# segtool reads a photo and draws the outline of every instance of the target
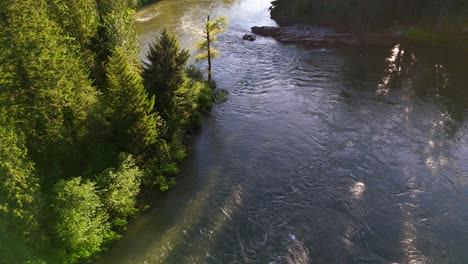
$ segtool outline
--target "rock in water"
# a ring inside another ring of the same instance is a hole
[[[275,27],[264,26],[258,27],[256,26],[251,28],[251,31],[256,34],[266,36],[271,36],[273,37],[279,35],[281,31],[281,28]]]
[[[253,41],[256,40],[256,36],[251,34],[245,34],[242,39],[245,40]]]

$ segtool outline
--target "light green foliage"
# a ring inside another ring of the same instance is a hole
[[[175,125],[179,127],[181,126],[183,127],[189,124],[193,115],[199,110],[207,110],[211,108],[211,92],[206,83],[193,80],[194,79],[185,78],[185,82],[176,90],[175,95],[172,99],[173,110],[172,116],[176,123]]]
[[[9,263],[19,263],[33,256],[32,244],[40,240],[38,216],[41,203],[38,179],[35,174],[34,165],[28,158],[23,139],[12,127],[4,122],[1,122],[0,129],[0,241],[8,241],[8,243],[0,243],[0,256],[2,256],[2,261]]]
[[[216,58],[219,54],[219,52],[212,48],[212,44],[218,42],[217,34],[223,32],[227,26],[227,18],[223,16],[219,17],[213,21],[211,20],[209,14],[205,23],[204,24],[203,34],[203,38],[197,45],[197,50],[201,53],[194,58],[198,62],[202,60],[207,60],[208,65],[207,70],[208,80],[208,84],[214,89],[216,88],[212,80],[212,60]]]
[[[103,172],[98,178],[98,182],[102,189],[101,191],[101,195],[105,208],[109,211],[110,215],[119,219],[123,219],[136,213],[136,197],[140,189],[140,185],[143,173],[135,164],[135,162],[132,156],[128,154],[121,154],[119,164],[117,168],[111,168]],[[119,222],[124,223],[125,221],[121,221]]]
[[[153,113],[154,101],[154,96],[149,98],[144,88],[142,79],[138,73],[136,68],[132,65],[128,56],[122,49],[116,48],[109,60],[106,66],[106,86],[103,92],[102,102],[103,112],[109,131],[109,141],[116,145],[118,152],[127,152],[136,155],[142,155],[145,149],[150,145],[156,142],[158,135],[158,128],[161,122],[158,116]]]
[[[57,219],[54,227],[58,240],[57,246],[63,249],[61,255],[64,263],[75,263],[78,259],[91,257],[95,253],[100,251],[101,245],[109,239],[112,234],[108,222],[108,216],[96,192],[95,184],[89,181],[84,181],[80,177],[67,180],[62,180],[57,183],[54,188],[55,197],[53,203],[53,209]]]
[[[64,30],[68,34],[76,40],[80,44],[83,49],[90,43],[91,38],[96,36],[99,19],[99,15],[97,11],[97,5],[95,0],[48,0],[51,6],[50,9],[51,16],[55,19]]]
[[[132,59],[134,64],[137,64],[138,54],[137,37],[132,20],[126,9],[122,10],[113,10],[109,13],[103,16],[103,20],[102,23],[105,29],[105,32],[107,44],[110,51],[114,48],[119,47]]]
[[[221,16],[212,21],[208,19],[205,23],[203,33],[204,33],[204,37],[201,41],[197,43],[197,51],[203,52],[195,57],[196,61],[204,60],[208,60],[208,51],[210,51],[211,59],[215,59],[219,54],[219,51],[214,49],[211,44],[218,42],[217,34],[224,32],[227,26],[227,17]]]
[[[138,2],[131,0],[1,0],[0,5],[0,263],[72,263],[89,261],[109,241],[118,237],[113,231],[123,229],[127,219],[136,212],[137,196],[142,185],[146,188],[156,185],[163,191],[174,185],[178,162],[182,160],[186,153],[184,140],[187,132],[200,116],[200,112],[209,108],[211,91],[201,79],[195,80],[188,78],[185,69],[189,53],[181,49],[175,37],[167,32],[150,62],[153,72],[144,82],[158,85],[146,91],[141,73],[137,38],[130,15],[129,5],[133,6]],[[164,119],[159,117],[158,109],[162,110]],[[155,104],[155,98],[164,99]]]
[[[22,227],[29,227],[33,228],[37,225],[34,213],[37,213],[36,203],[38,199],[38,193],[39,187],[38,180],[34,173],[34,164],[28,159],[26,150],[24,144],[23,139],[19,137],[11,127],[3,125],[0,128],[0,212],[10,215],[14,219],[20,219],[26,224]],[[24,229],[25,234],[29,233],[29,229]]]
[[[116,48],[121,48],[131,61],[133,65],[139,65],[138,57],[139,53],[138,39],[136,33],[127,0],[101,0],[97,2],[97,9],[100,19],[97,34],[90,47],[95,56],[94,63],[91,74],[97,87],[102,89],[105,84],[105,72],[104,65],[106,65],[108,59],[112,54]]]
[[[28,148],[33,156],[43,156],[47,153],[63,153],[67,147],[75,142],[86,133],[85,126],[88,112],[95,102],[96,94],[90,83],[81,60],[75,56],[75,51],[70,49],[65,39],[59,35],[60,29],[54,22],[48,19],[44,1],[35,1],[31,0],[19,1],[7,0],[3,4],[8,15],[6,19],[8,27],[2,30],[9,38],[0,49],[9,50],[2,59],[4,79],[2,83],[1,97],[8,98],[8,110],[15,119],[18,128],[24,131]]]
[[[126,55],[131,59],[133,64],[138,65],[138,56],[139,52],[138,41],[132,18],[131,17],[128,11],[129,8],[127,0],[102,0],[98,2],[98,10],[101,18],[98,39],[99,37],[98,57],[99,55],[102,63],[116,48],[121,48]]]

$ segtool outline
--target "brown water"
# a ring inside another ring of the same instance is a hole
[[[220,37],[221,56],[214,64],[214,76],[220,86],[230,90],[229,101],[216,107],[204,121],[192,156],[184,165],[176,188],[155,198],[151,209],[141,215],[131,223],[123,239],[115,244],[98,263],[433,263],[468,263],[468,122],[466,117],[468,106],[468,59],[458,54],[449,54],[446,50],[417,48],[398,45],[385,49],[330,48],[317,49],[281,44],[271,39],[260,37],[254,42],[245,42],[240,39],[254,25],[276,25],[268,16],[269,0],[198,1],[164,0],[137,13],[135,18],[143,49],[164,26],[178,34],[184,47],[192,48],[199,37],[203,18],[209,13],[229,16],[230,29]]]

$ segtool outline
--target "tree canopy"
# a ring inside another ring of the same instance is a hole
[[[367,30],[381,27],[390,26],[396,23],[403,25],[419,25],[433,28],[442,27],[446,22],[456,26],[467,22],[467,18],[468,2],[461,0],[427,0],[429,1],[401,0],[352,1],[346,0],[297,0],[293,1],[285,0],[276,0],[272,2],[272,16],[282,22],[287,22],[292,19],[296,21],[323,24],[337,25],[341,27]]]
[[[175,36],[165,30],[154,44],[146,64],[141,65],[137,37],[129,11],[141,3],[134,0],[105,0],[101,1],[79,0],[0,0],[0,240],[10,243],[0,243],[1,263],[77,263],[86,262],[102,250],[105,244],[119,237],[118,232],[123,230],[128,218],[133,216],[142,204],[139,198],[142,192],[156,187],[165,190],[174,185],[178,162],[185,156],[184,139],[203,111],[210,107],[210,91],[204,80],[194,80],[186,74],[186,65],[190,55],[187,50],[181,48]]]

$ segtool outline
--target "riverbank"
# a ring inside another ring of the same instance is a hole
[[[468,54],[468,22],[463,14],[463,10],[456,12],[452,10],[453,16],[434,18],[434,14],[427,14],[413,21],[401,13],[399,17],[393,14],[393,21],[390,14],[387,19],[374,17],[377,10],[368,10],[363,14],[355,14],[355,17],[349,15],[339,14],[339,9],[334,13],[330,14],[330,10],[312,9],[313,4],[310,6],[306,5],[301,8],[293,8],[295,4],[280,1],[276,1],[270,9],[271,18],[277,22],[279,27],[275,28],[253,27],[251,31],[260,35],[273,37],[281,42],[300,42],[317,46],[334,45],[339,44],[354,45],[391,46],[397,43],[408,43],[453,49]],[[374,22],[369,21],[373,17]]]
[[[317,47],[340,45],[365,46],[369,45],[374,46],[392,46],[398,43],[408,43],[453,49],[468,54],[468,30],[466,37],[462,35],[440,34],[427,30],[413,28],[397,34],[373,33],[340,33],[336,31],[331,27],[325,27],[310,25],[294,25],[292,26],[279,27],[261,26],[256,26],[251,28],[252,32],[258,35],[272,37],[280,42],[301,43]]]
[[[201,128],[194,141],[192,154],[180,165],[176,188],[152,196],[151,207],[132,220],[123,235],[97,263],[103,264],[128,263],[292,263],[300,261],[319,263],[358,263],[363,261],[384,263],[468,263],[464,248],[467,243],[464,224],[468,218],[466,187],[467,128],[467,92],[466,60],[456,54],[404,45],[387,48],[369,48],[365,50],[352,47],[313,49],[296,44],[285,45],[271,38],[258,37],[256,41],[242,41],[241,37],[254,25],[277,26],[266,11],[271,0],[234,1],[229,7],[219,0],[203,1],[163,1],[138,12],[135,22],[143,52],[157,33],[165,27],[178,34],[183,49],[194,47],[200,36],[195,31],[202,22],[204,12],[213,6],[213,16],[222,15],[229,17],[230,27],[219,39],[220,55],[212,69],[219,86],[229,88],[229,100],[213,109],[202,121]]]
[[[254,27],[251,28],[252,32],[259,35],[272,37],[281,42],[303,43],[314,46],[320,47],[344,44],[345,45],[352,45],[359,46],[363,45],[384,46],[391,46],[397,43],[401,43],[405,40],[404,36],[396,34],[370,34],[342,33],[336,32],[332,27],[326,27],[303,25],[293,25],[295,26],[283,27],[268,27],[270,26]]]

